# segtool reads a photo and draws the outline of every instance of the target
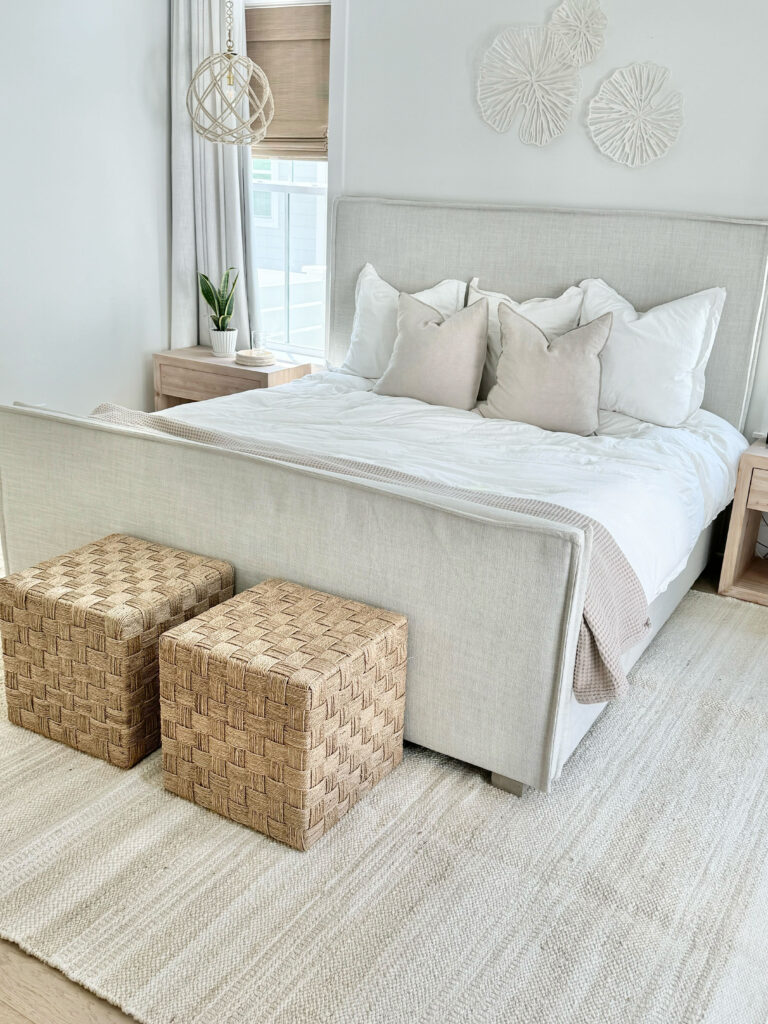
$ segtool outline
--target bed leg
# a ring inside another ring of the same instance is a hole
[[[492,786],[517,797],[522,797],[528,788],[526,785],[515,780],[493,772],[491,772],[490,780]]]

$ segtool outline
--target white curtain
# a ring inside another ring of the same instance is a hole
[[[226,267],[233,266],[240,272],[231,327],[238,327],[238,348],[249,347],[249,305],[255,311],[255,290],[248,265],[248,241],[251,219],[251,148],[210,143],[195,133],[186,108],[186,95],[194,70],[205,57],[226,48],[223,0],[172,0],[171,45],[171,139],[172,219],[171,242],[171,348],[209,343],[207,308],[199,293],[197,274],[200,270],[217,283]],[[244,0],[234,0],[234,44],[237,53],[245,53],[245,23]]]

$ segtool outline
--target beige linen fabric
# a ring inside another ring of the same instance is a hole
[[[578,327],[584,295],[578,286],[570,286],[560,296],[552,298],[539,297],[518,301],[504,293],[479,288],[479,278],[474,278],[469,282],[466,305],[470,305],[485,296],[489,303],[488,344],[485,364],[481,382],[480,397],[485,399],[496,380],[496,370],[502,349],[501,340],[501,327],[499,319],[499,305],[505,304],[541,328],[549,341]]]
[[[402,292],[398,307],[398,333],[391,359],[385,372],[373,389],[376,394],[417,399],[430,404],[468,410],[475,407],[486,354],[488,318],[488,302],[485,298],[445,319],[441,313],[410,295]]]
[[[639,309],[647,309],[680,296],[710,288],[715,281],[729,293],[708,367],[703,407],[742,429],[748,405],[766,302],[766,257],[768,253],[768,222],[640,211],[582,210],[412,201],[351,196],[336,199],[333,217],[329,360],[339,366],[347,352],[354,313],[355,285],[361,266],[370,259],[385,278],[396,282],[401,291],[414,292],[445,276],[468,280],[479,274],[484,287],[517,296],[559,295],[565,288],[589,276],[602,277]]]
[[[574,666],[593,546],[592,528],[552,521],[407,484],[315,468],[294,448],[290,465],[266,446],[262,455],[187,440],[164,433],[36,410],[0,408],[1,534],[11,569],[22,569],[117,529],[152,541],[223,558],[235,566],[238,590],[277,576],[405,614],[411,623],[405,739],[546,790],[560,771],[562,746],[570,716]]]
[[[566,432],[586,436],[598,429],[601,370],[599,355],[608,340],[613,316],[609,313],[550,341],[540,328],[505,304],[498,306],[503,350],[497,368],[497,379],[480,411],[484,417],[506,419],[534,425],[546,430]]]
[[[768,1017],[764,929],[768,914],[768,609],[692,592],[634,670],[631,702],[610,706],[570,762],[553,793],[511,797],[489,786],[487,774],[409,745],[402,764],[305,855],[163,791],[159,752],[127,773],[6,723],[0,704],[0,933],[149,1024],[464,1024],[763,1024]]]
[[[94,410],[93,418],[125,426],[134,426],[229,450],[242,451],[320,470],[417,489],[426,494],[471,502],[480,507],[504,509],[579,528],[592,537],[589,571],[573,674],[573,692],[580,703],[600,703],[614,698],[624,692],[628,682],[622,663],[622,654],[640,640],[650,627],[647,599],[633,569],[607,529],[599,522],[568,508],[539,500],[518,498],[461,488],[358,460],[318,455],[275,443],[247,440],[168,417],[130,410],[107,403]]]

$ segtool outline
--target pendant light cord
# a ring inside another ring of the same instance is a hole
[[[227,53],[232,53],[234,48],[233,37],[233,0],[226,0],[225,9],[225,21],[227,29],[227,42],[226,40]]]

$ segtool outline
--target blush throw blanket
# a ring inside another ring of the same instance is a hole
[[[570,525],[591,533],[593,539],[584,606],[575,662],[573,688],[577,702],[590,704],[608,701],[620,695],[628,685],[621,661],[623,653],[639,641],[650,626],[645,594],[629,562],[606,528],[593,518],[562,506],[542,501],[462,488],[363,461],[314,453],[267,441],[245,439],[223,432],[195,426],[160,414],[149,414],[106,403],[95,408],[92,418],[118,426],[160,434],[339,476],[417,490],[428,494],[536,517],[549,522]]]

